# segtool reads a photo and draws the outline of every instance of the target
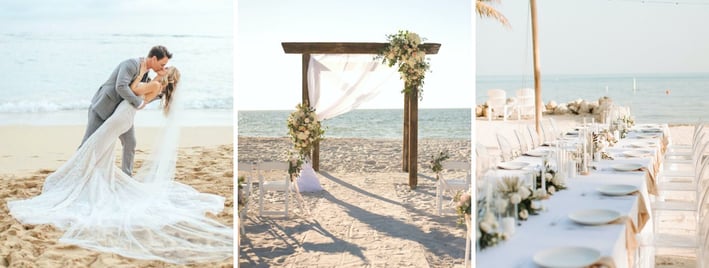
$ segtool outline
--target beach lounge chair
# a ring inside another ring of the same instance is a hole
[[[490,121],[494,118],[502,117],[504,122],[511,115],[512,109],[508,106],[507,101],[506,91],[499,89],[490,89],[487,93],[488,98],[486,102],[487,104],[487,111],[488,121]]]
[[[288,212],[289,198],[291,186],[290,177],[288,173],[289,166],[287,161],[265,161],[257,164],[257,168],[259,180],[259,215],[283,215],[288,218]],[[263,200],[267,191],[281,192],[285,192],[284,205],[284,210],[270,211],[264,211]],[[282,178],[274,181],[267,181],[264,176],[266,172],[279,174],[277,176],[283,176]]]
[[[523,88],[516,91],[515,96],[516,102],[515,100],[515,105],[514,110],[517,115],[517,119],[519,120],[522,118],[534,117],[535,111],[535,99],[534,90],[530,88]]]
[[[457,171],[465,171],[466,175],[461,178],[445,178],[442,171],[435,175],[438,176],[436,194],[436,202],[437,212],[439,216],[442,214],[442,207],[443,197],[448,191],[452,199],[459,190],[464,192],[470,189],[471,183],[471,163],[460,161],[446,161],[442,163],[442,165],[444,171],[448,170]]]

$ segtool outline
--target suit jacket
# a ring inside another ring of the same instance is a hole
[[[101,86],[93,97],[90,109],[95,112],[104,120],[110,117],[122,100],[126,100],[132,105],[137,108],[142,104],[142,98],[135,95],[130,88],[130,84],[139,74],[141,58],[133,58],[121,62],[111,74],[106,82]],[[141,80],[146,80],[147,74]]]

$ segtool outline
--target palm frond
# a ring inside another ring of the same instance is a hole
[[[507,27],[511,27],[507,18],[493,7],[485,2],[499,2],[499,0],[476,0],[476,11],[481,18],[485,18],[487,17],[492,18],[496,20],[502,24],[502,25]]]

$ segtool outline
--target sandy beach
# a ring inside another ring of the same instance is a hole
[[[239,267],[462,267],[465,248],[465,226],[456,225],[457,216],[452,209],[447,209],[441,217],[435,214],[435,180],[428,163],[432,155],[444,149],[449,152],[452,160],[469,160],[471,156],[470,140],[421,139],[419,145],[418,189],[411,191],[408,185],[408,173],[401,172],[401,140],[333,138],[321,142],[321,168],[318,178],[325,191],[315,193],[303,193],[304,206],[292,202],[289,218],[281,216],[258,216],[258,191],[252,195],[244,224],[246,234],[241,236],[241,244],[239,248]],[[291,144],[288,138],[270,138],[238,137],[238,161],[247,162],[270,160],[283,160]],[[282,203],[274,204],[273,200],[282,200],[282,195],[269,195],[264,202],[267,209],[277,209]],[[462,172],[453,172],[452,176],[463,176]]]
[[[498,146],[495,134],[498,133],[504,136],[514,145],[518,144],[517,140],[514,134],[514,129],[527,131],[526,127],[530,126],[534,127],[534,123],[533,119],[519,120],[508,120],[506,123],[501,120],[495,120],[489,121],[484,118],[477,118],[475,122],[476,142],[486,147],[491,154],[499,154]],[[684,250],[668,249],[658,249],[655,261],[657,267],[688,268],[697,266],[696,261],[696,257],[693,252]],[[672,230],[662,232],[680,234],[684,234],[693,231],[691,220],[693,218],[688,215],[680,214],[675,213],[671,215],[663,215],[659,218],[663,226],[672,226]],[[692,136],[693,126],[685,125],[669,125],[672,144],[689,144]],[[558,128],[562,130],[570,128],[583,123],[584,117],[571,115],[544,115],[544,124],[548,125],[548,118],[552,118],[555,122]],[[683,196],[669,195],[669,198],[673,198],[683,200]],[[587,114],[586,119],[589,123],[591,119]],[[661,122],[651,122],[654,123],[663,123]]]
[[[75,150],[83,136],[84,126],[12,126],[0,126],[0,217],[0,267],[233,267],[233,259],[228,259],[218,263],[214,263],[184,266],[169,264],[157,261],[147,261],[127,258],[114,254],[102,253],[56,242],[63,233],[49,225],[22,225],[9,215],[6,201],[31,197],[40,193],[45,177],[62,164]],[[185,127],[181,132],[176,175],[177,181],[193,186],[199,191],[216,194],[226,197],[225,210],[214,217],[224,224],[233,225],[233,127]],[[157,132],[156,128],[136,128],[138,144],[136,152],[136,168],[149,156],[152,147],[152,138]],[[121,146],[116,146],[117,154]],[[116,160],[120,162],[120,154]]]

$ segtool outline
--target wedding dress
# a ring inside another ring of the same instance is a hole
[[[105,252],[109,252],[132,258],[156,260],[179,264],[218,261],[233,257],[233,229],[207,217],[206,212],[216,214],[223,210],[225,198],[217,195],[202,193],[187,185],[174,181],[178,129],[174,120],[174,113],[167,119],[171,121],[159,138],[151,161],[146,161],[133,179],[114,164],[114,147],[119,136],[132,126],[136,109],[124,100],[114,112],[67,162],[46,178],[40,195],[29,199],[9,201],[8,206],[11,215],[24,224],[51,224],[65,232],[58,242]],[[170,110],[174,110],[178,100],[174,100]]]

